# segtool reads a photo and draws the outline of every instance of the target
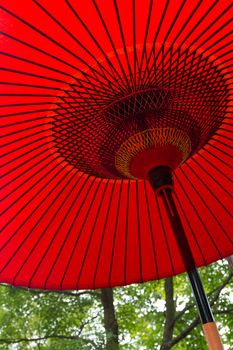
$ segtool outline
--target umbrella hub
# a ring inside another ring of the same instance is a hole
[[[145,179],[149,170],[160,165],[167,166],[173,170],[205,146],[216,133],[225,118],[228,106],[228,90],[221,71],[215,61],[197,50],[180,47],[178,56],[173,54],[178,49],[164,44],[158,48],[156,57],[151,56],[151,62],[147,68],[142,65],[123,75],[118,69],[113,54],[109,55],[107,61],[99,60],[109,70],[109,61],[117,71],[117,75],[111,70],[107,81],[102,80],[104,72],[95,65],[74,80],[66,90],[62,91],[56,112],[52,119],[51,127],[55,150],[66,162],[80,171],[97,177],[119,179]],[[134,50],[129,50],[128,56],[134,59]]]
[[[201,148],[205,145],[221,124],[222,119],[213,115],[208,105],[203,113],[199,106],[190,108],[191,101],[196,97],[189,94],[190,102],[186,101],[186,97],[176,91],[157,87],[151,88],[138,91],[134,91],[117,98],[99,111],[93,110],[93,114],[80,117],[57,117],[53,124],[53,134],[58,152],[70,164],[80,171],[99,177],[110,178],[120,178],[143,179],[147,178],[147,174],[150,169],[160,165],[167,166],[174,170]]]
[[[146,179],[149,171],[153,168],[160,166],[167,167],[170,169],[174,170],[187,159],[191,151],[191,141],[188,135],[184,131],[174,128],[151,128],[135,134],[126,140],[120,147],[116,154],[115,161],[115,166],[120,173],[126,177],[138,179]]]

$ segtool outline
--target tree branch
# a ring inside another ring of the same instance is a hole
[[[54,334],[42,336],[41,337],[29,338],[24,337],[24,338],[11,339],[5,338],[0,338],[0,343],[13,344],[24,342],[37,342],[43,340],[54,339],[58,339],[75,340],[79,339],[83,330],[85,326],[96,319],[99,315],[97,314],[89,320],[83,323],[79,328],[77,335],[71,335],[67,336],[67,335]],[[83,342],[85,339],[82,338]]]
[[[229,315],[233,314],[233,308],[228,308],[230,309],[220,310],[216,310],[212,312],[217,315],[218,314],[229,314]]]
[[[173,339],[170,343],[170,348],[176,344],[188,335],[200,322],[200,320],[199,316],[197,317],[196,317],[192,323],[177,336],[174,338]]]
[[[208,298],[210,297],[210,304],[213,305],[214,303],[218,298],[221,292],[225,286],[229,283],[233,276],[233,272],[229,272],[231,273],[225,278],[227,279],[223,280],[222,284],[207,294]],[[189,310],[196,305],[194,304],[196,303],[189,303],[183,310],[179,312],[175,318],[175,322],[179,320],[184,314],[185,312]],[[214,294],[214,295],[212,298],[211,296]]]
[[[78,292],[74,291],[70,291],[50,290],[30,289],[25,287],[19,286],[16,287],[11,285],[5,284],[0,284],[0,287],[3,287],[16,289],[28,291],[29,293],[42,294],[57,294],[62,295],[75,297],[79,297],[83,295],[89,295],[100,298],[101,294],[99,291],[95,291],[87,290]]]
[[[200,323],[200,319],[198,315],[192,323],[188,326],[176,337],[171,341],[170,345],[171,347],[178,343],[178,342],[184,338]],[[231,272],[230,275],[224,280],[220,286],[211,291],[208,295],[209,296],[213,295],[213,296],[210,301],[210,306],[213,306],[214,304],[217,300],[218,299],[221,292],[224,288],[230,281],[233,275]],[[190,306],[190,304],[180,313],[179,314],[175,319],[176,322],[186,311],[195,305],[193,302]],[[217,310],[213,313],[215,314],[219,314],[223,312]],[[230,315],[232,310],[229,310]]]
[[[55,335],[50,335],[41,337],[33,338],[24,338],[14,339],[0,338],[0,343],[5,344],[14,344],[26,342],[30,343],[31,342],[38,342],[44,340],[53,339],[77,340],[81,337],[74,336],[70,336],[60,335],[53,334]],[[84,342],[94,344],[92,345],[96,346],[95,342],[90,339],[86,339],[82,338],[83,343]]]
[[[55,339],[61,339],[72,340],[76,340],[80,337],[76,336],[73,336],[59,335],[53,334],[55,335],[50,335],[41,337],[31,338],[22,338],[14,339],[0,338],[0,343],[13,344],[24,342],[37,342],[42,340]]]
[[[183,339],[200,323],[200,318],[198,317],[200,316],[196,317],[192,323],[176,337],[171,341],[170,345],[171,347],[173,346]],[[217,310],[212,313],[216,314],[233,314],[233,309],[229,309],[225,310]]]

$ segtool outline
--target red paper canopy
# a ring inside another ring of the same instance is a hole
[[[180,273],[185,269],[162,202],[156,198],[144,176],[156,157],[156,163],[169,163],[174,170],[175,192],[174,196],[197,267],[233,254],[232,205],[232,134],[233,130],[232,115],[232,1],[125,1],[24,0],[25,2],[0,0],[1,30],[1,74],[0,78],[1,148],[1,192],[0,281],[35,288],[64,289],[108,287],[161,278]]]

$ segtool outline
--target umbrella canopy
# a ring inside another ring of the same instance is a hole
[[[123,1],[25,0],[25,2],[0,0],[0,18],[1,74],[0,78],[1,148],[1,192],[0,281],[34,288],[65,289],[108,287],[162,278],[183,272],[185,268],[162,199],[156,198],[147,178],[148,171],[159,164],[173,169],[175,191],[173,196],[197,267],[233,254],[232,205],[232,154],[233,138],[232,97],[233,91],[232,68],[233,64],[232,17],[232,0],[218,1]]]

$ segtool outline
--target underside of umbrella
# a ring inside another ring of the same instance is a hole
[[[173,171],[174,185],[173,196],[196,266],[204,265],[233,254],[232,205],[232,154],[233,138],[232,106],[233,80],[232,1],[122,1],[27,0],[23,2],[0,0],[0,54],[1,72],[0,81],[1,145],[1,192],[0,281],[34,288],[65,289],[108,287],[157,279],[180,273],[186,270],[163,200],[155,196],[147,177],[150,170],[158,166],[168,167]]]

